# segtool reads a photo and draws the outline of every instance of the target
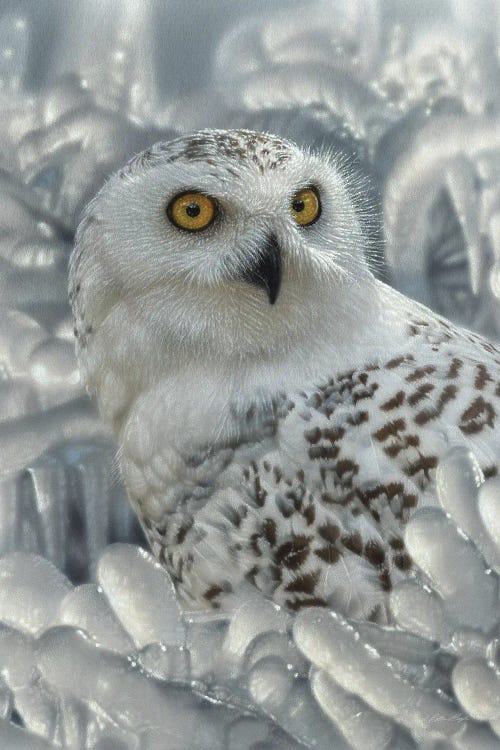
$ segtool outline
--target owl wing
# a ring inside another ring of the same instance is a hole
[[[500,412],[500,358],[494,347],[477,336],[452,328],[430,327],[416,321],[407,351],[386,361],[337,375],[305,391],[283,399],[274,439],[258,454],[244,445],[233,453],[225,489],[234,494],[218,496],[217,506],[223,507],[224,526],[234,548],[232,560],[257,587],[290,608],[325,603],[354,615],[373,611],[380,602],[380,596],[411,571],[412,562],[404,547],[403,532],[410,515],[419,506],[437,503],[433,478],[440,458],[455,444],[473,449],[487,477],[497,473],[500,450],[500,433],[497,416]],[[207,522],[217,516],[212,505],[206,514]]]
[[[187,601],[215,605],[248,582],[291,609],[314,604],[325,604],[352,616],[375,617],[388,590],[411,570],[413,564],[404,546],[403,534],[406,521],[418,506],[437,503],[433,481],[438,461],[452,445],[465,445],[474,451],[486,475],[495,474],[500,453],[500,433],[496,419],[500,409],[499,354],[491,345],[473,334],[419,319],[409,323],[408,350],[385,361],[340,373],[300,392],[278,398],[264,429],[240,429],[240,440],[200,450],[182,458],[184,467],[172,492],[177,492],[176,506],[183,509],[147,530]]]

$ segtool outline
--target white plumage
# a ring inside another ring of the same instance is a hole
[[[452,444],[465,444],[474,449],[486,474],[496,473],[500,446],[500,353],[490,343],[441,319],[374,278],[365,260],[366,242],[355,194],[363,187],[352,183],[345,168],[333,158],[307,153],[277,137],[245,131],[205,131],[148,149],[112,177],[90,204],[80,225],[71,262],[70,287],[79,360],[86,383],[117,436],[122,476],[154,550],[169,570],[181,595],[192,606],[218,606],[252,583],[276,601],[292,608],[323,603],[353,616],[384,619],[385,594],[396,580],[413,572],[402,538],[405,523],[416,506],[435,502],[433,483],[437,461]]]

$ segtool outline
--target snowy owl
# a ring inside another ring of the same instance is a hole
[[[435,503],[435,469],[440,458],[453,444],[472,447],[486,476],[496,474],[500,449],[500,351],[479,336],[455,326],[375,278],[366,261],[366,234],[354,196],[356,190],[336,156],[310,153],[279,137],[255,132],[207,130],[154,146],[134,158],[106,183],[84,212],[70,264],[70,299],[74,315],[77,352],[84,381],[116,435],[122,477],[154,552],[170,573],[187,607],[221,607],[252,585],[288,609],[321,604],[355,617],[383,620],[387,593],[396,582],[412,573],[412,562],[403,542],[404,525],[417,506]]]

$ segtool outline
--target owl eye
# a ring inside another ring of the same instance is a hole
[[[290,206],[293,219],[298,224],[302,226],[310,225],[318,219],[321,213],[321,206],[318,192],[315,188],[311,187],[300,189],[293,197]]]
[[[178,228],[190,231],[200,231],[206,229],[214,220],[216,213],[216,204],[214,199],[200,192],[188,191],[177,195],[169,203],[166,210],[167,216],[171,223]]]

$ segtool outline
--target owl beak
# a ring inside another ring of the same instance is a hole
[[[266,241],[259,256],[254,263],[243,270],[242,278],[246,281],[262,288],[266,291],[270,304],[273,305],[277,300],[280,288],[282,271],[281,258],[281,251],[278,243],[274,236],[269,236]]]

